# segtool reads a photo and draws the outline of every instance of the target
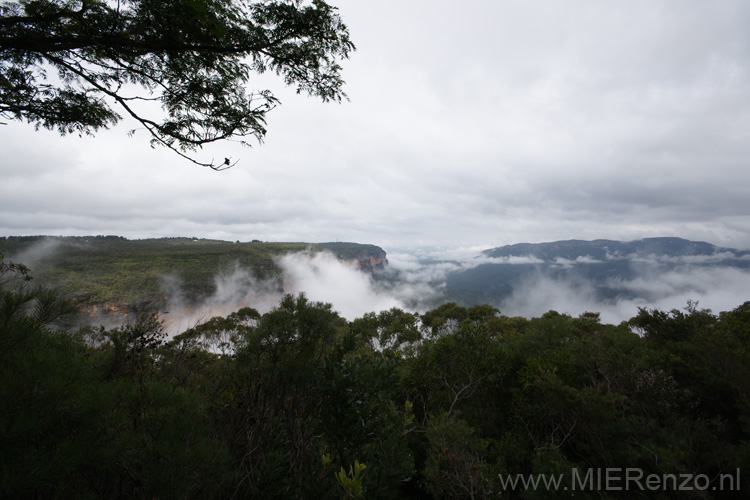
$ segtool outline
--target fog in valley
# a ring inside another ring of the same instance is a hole
[[[639,306],[664,310],[682,309],[691,301],[716,313],[733,309],[750,298],[750,270],[720,265],[707,265],[717,260],[717,256],[689,256],[680,258],[654,257],[650,260],[633,256],[627,263],[636,273],[633,279],[607,281],[607,288],[620,294],[614,299],[603,298],[594,284],[574,272],[562,275],[549,271],[596,263],[594,259],[579,258],[575,263],[559,259],[550,266],[534,256],[502,258],[490,258],[471,250],[389,252],[386,271],[373,275],[361,271],[353,264],[338,260],[332,253],[292,253],[279,258],[275,261],[282,271],[282,289],[276,280],[259,280],[247,269],[236,265],[215,276],[216,291],[198,304],[188,305],[183,299],[179,280],[174,277],[164,277],[164,290],[170,297],[169,310],[163,317],[173,333],[189,328],[214,316],[224,316],[246,305],[264,314],[277,305],[284,293],[304,293],[310,300],[328,303],[344,318],[351,321],[366,314],[395,308],[421,313],[447,302],[455,301],[463,305],[470,305],[450,291],[447,282],[451,276],[485,264],[534,265],[536,269],[515,286],[507,298],[487,302],[509,316],[537,317],[550,310],[575,316],[588,312],[599,312],[602,322],[616,324],[636,316]]]

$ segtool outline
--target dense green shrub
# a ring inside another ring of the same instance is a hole
[[[691,304],[683,311],[640,310],[630,322],[615,326],[601,323],[597,314],[587,313],[577,318],[551,311],[536,319],[508,318],[489,306],[465,308],[450,303],[420,316],[395,309],[347,322],[326,304],[287,294],[276,308],[262,315],[250,308],[206,321],[170,339],[158,317],[148,314],[121,328],[67,328],[70,305],[48,290],[32,285],[25,267],[0,261],[0,498],[24,498],[554,498],[565,490],[511,486],[502,478],[561,476],[569,487],[573,471],[636,468],[646,474],[704,475],[708,491],[619,491],[596,488],[575,492],[586,498],[746,498],[747,486],[732,492],[720,478],[750,466],[750,303],[717,315]]]

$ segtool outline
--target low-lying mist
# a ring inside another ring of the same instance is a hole
[[[717,312],[733,309],[750,299],[750,272],[747,255],[739,256],[727,253],[717,253],[709,255],[690,255],[678,256],[656,255],[608,255],[603,260],[584,255],[573,260],[558,258],[546,261],[533,256],[516,256],[492,258],[484,254],[454,263],[457,270],[445,279],[461,275],[474,276],[500,268],[512,290],[501,297],[486,301],[508,316],[536,317],[550,310],[577,316],[585,312],[598,312],[603,322],[616,324],[637,315],[639,307],[667,310],[684,308],[688,301],[698,302],[698,306]],[[502,288],[502,283],[482,283],[484,288]],[[452,300],[456,298],[456,289],[449,289],[447,293]]]
[[[196,303],[186,299],[185,286],[181,279],[174,275],[162,276],[162,290],[168,298],[167,309],[160,312],[166,327],[170,334],[174,335],[216,316],[226,316],[244,307],[252,307],[262,313],[269,311],[281,301],[282,293],[274,280],[259,280],[249,270],[236,265],[232,268],[221,272],[214,277],[215,292]]]
[[[577,316],[584,312],[598,312],[603,323],[617,324],[636,316],[639,307],[664,310],[683,309],[689,301],[697,302],[699,308],[712,310],[716,313],[733,309],[750,299],[750,271],[730,268],[683,268],[656,274],[645,274],[634,279],[613,284],[620,286],[623,291],[636,297],[604,300],[598,297],[595,288],[589,283],[579,280],[559,280],[540,274],[523,282],[522,286],[515,288],[511,297],[495,305],[506,315],[513,316],[536,317],[550,310]]]
[[[440,283],[434,283],[425,274],[413,273],[398,265],[377,276],[359,270],[356,264],[340,260],[330,252],[301,252],[287,254],[276,259],[275,263],[281,271],[281,279],[259,279],[249,270],[238,265],[214,276],[215,292],[196,304],[185,299],[184,284],[174,276],[163,276],[162,290],[170,299],[163,317],[170,332],[174,334],[196,325],[214,316],[225,316],[243,307],[252,307],[262,314],[269,311],[279,303],[283,295],[304,293],[310,300],[332,304],[335,311],[348,320],[353,320],[369,312],[377,312],[394,308],[416,311],[426,311],[439,295]]]
[[[456,302],[464,306],[487,302],[509,316],[537,317],[550,310],[577,316],[585,312],[598,312],[603,322],[615,324],[636,316],[639,307],[667,310],[684,308],[689,300],[715,312],[731,310],[750,299],[750,257],[717,252],[711,255],[660,256],[648,255],[610,255],[597,259],[585,256],[570,260],[558,258],[545,261],[533,255],[491,257],[477,249],[454,249],[449,251],[390,251],[386,270],[373,274],[359,270],[355,262],[344,262],[328,251],[291,253],[274,259],[281,277],[261,279],[239,264],[230,265],[214,276],[213,293],[197,301],[177,274],[161,276],[161,291],[169,299],[161,315],[171,335],[178,333],[216,316],[225,316],[243,307],[253,307],[262,314],[276,307],[285,293],[305,293],[310,300],[329,303],[343,317],[350,321],[368,313],[398,308],[411,312],[423,313],[446,302]],[[59,251],[60,242],[52,240],[36,244],[10,259],[35,267]],[[111,326],[124,318],[114,315],[104,315],[89,319]]]
[[[449,276],[490,263],[512,265],[538,265],[540,261],[532,257],[492,259],[482,255],[441,260],[442,254],[421,255],[405,252],[388,253],[389,264],[386,271],[375,275],[360,271],[355,264],[344,262],[327,252],[317,253],[304,252],[284,255],[275,261],[282,272],[281,287],[278,280],[259,280],[248,270],[238,266],[215,276],[216,291],[199,303],[188,306],[183,299],[178,282],[165,280],[165,289],[171,297],[168,314],[164,316],[173,332],[184,330],[213,316],[226,315],[244,306],[253,307],[263,314],[277,305],[284,293],[305,293],[310,300],[330,303],[342,317],[352,320],[368,313],[397,308],[421,313],[449,301],[463,302],[446,288]],[[596,286],[576,273],[551,274],[541,266],[513,286],[512,293],[500,300],[486,301],[508,316],[537,317],[550,310],[577,316],[585,312],[599,312],[603,322],[617,324],[636,315],[639,307],[656,308],[664,310],[681,309],[690,301],[697,301],[699,306],[716,312],[730,310],[750,299],[750,270],[718,266],[704,266],[705,261],[697,262],[688,258],[665,267],[656,263],[633,262],[631,266],[635,273],[631,279],[612,279],[606,286],[619,294],[614,298],[603,299]],[[574,263],[555,262],[555,268],[594,264],[593,260],[579,259]]]

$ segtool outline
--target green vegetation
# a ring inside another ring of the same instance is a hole
[[[169,340],[156,316],[144,315],[132,324],[118,328],[63,329],[69,309],[64,299],[42,287],[33,287],[25,267],[2,262],[0,278],[0,498],[236,498],[240,499],[297,498],[423,498],[570,498],[572,472],[637,469],[646,477],[688,474],[701,478],[690,491],[676,488],[606,490],[595,482],[573,493],[584,498],[748,498],[748,485],[724,479],[750,467],[750,302],[718,315],[689,303],[684,310],[663,311],[643,309],[631,320],[618,325],[602,324],[594,312],[575,318],[552,311],[533,319],[508,317],[489,306],[462,307],[448,303],[421,316],[394,309],[347,322],[328,305],[287,294],[276,308],[262,315],[250,308],[209,320]],[[503,479],[518,474],[563,475],[559,490],[511,488]]]
[[[347,243],[349,242],[331,242],[329,243],[321,243],[320,246],[330,251],[339,257],[346,260],[359,258],[364,256],[385,254],[381,248],[374,245]]]
[[[274,72],[298,91],[329,101],[340,101],[345,97],[339,62],[355,49],[335,8],[320,0],[309,2],[292,1],[174,0],[132,0],[125,2],[78,0],[5,0],[0,6],[0,117],[27,122],[64,133],[88,134],[121,121],[123,112],[149,133],[152,145],[166,146],[193,163],[219,170],[233,166],[231,159],[196,161],[186,153],[198,151],[206,144],[234,137],[244,143],[248,136],[261,141],[266,133],[266,114],[280,103],[270,90],[253,90],[248,81],[254,73]],[[161,113],[157,112],[142,103],[160,103]]]
[[[280,272],[273,259],[290,252],[330,250],[341,259],[357,258],[364,254],[383,252],[378,246],[349,243],[326,244],[294,243],[236,242],[191,238],[169,238],[130,240],[116,236],[72,237],[39,237],[0,237],[0,251],[18,260],[33,262],[35,278],[39,282],[58,290],[67,297],[74,297],[87,303],[119,302],[150,310],[156,309],[164,299],[167,280],[172,279],[179,283],[188,301],[212,294],[215,288],[214,277],[221,272],[232,272],[237,265],[252,271],[255,276],[261,279],[278,277]]]

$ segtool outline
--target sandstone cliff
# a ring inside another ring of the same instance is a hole
[[[337,257],[350,263],[355,263],[360,270],[373,273],[384,271],[388,263],[386,256],[386,252],[381,248],[375,245],[340,242],[334,242],[330,243],[322,243],[318,245],[334,253]]]

